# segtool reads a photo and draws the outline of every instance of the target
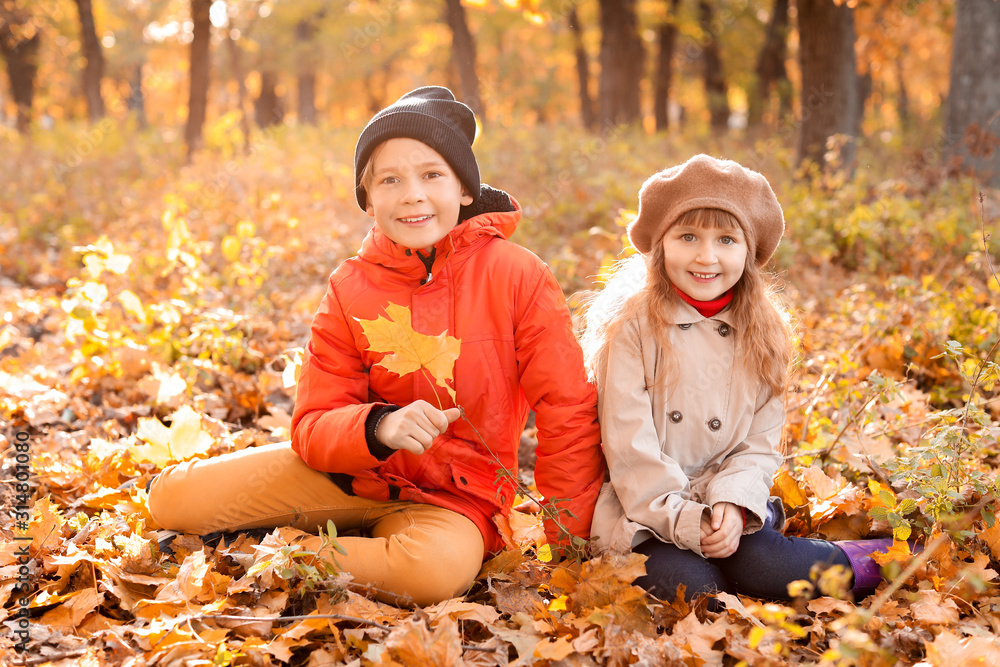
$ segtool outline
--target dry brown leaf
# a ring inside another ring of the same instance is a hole
[[[464,665],[461,643],[455,621],[446,616],[432,634],[424,622],[413,618],[401,621],[386,638],[384,644],[389,655],[396,661],[405,667],[425,667],[429,665],[444,667],[460,667]]]
[[[967,667],[993,665],[1000,664],[1000,644],[995,637],[976,636],[962,637],[946,629],[940,632],[933,641],[926,644],[926,664],[938,667]]]
[[[495,582],[493,586],[495,594],[495,606],[500,612],[511,615],[521,612],[532,613],[539,608],[544,607],[544,601],[535,588],[528,588],[517,583]]]
[[[487,626],[497,621],[500,615],[495,608],[481,604],[464,601],[460,598],[453,598],[424,609],[428,617],[431,627],[435,627],[443,618],[448,617],[454,620],[475,621]]]
[[[534,650],[534,657],[545,660],[556,661],[563,660],[575,652],[573,644],[570,640],[569,636],[561,636],[555,639],[548,639],[538,642]]]
[[[104,596],[94,588],[85,588],[65,596],[66,601],[55,608],[47,612],[39,619],[40,623],[62,630],[71,631],[81,624],[88,614],[92,613],[103,601]]]
[[[918,592],[919,599],[911,604],[911,609],[914,619],[923,625],[950,625],[958,622],[960,615],[958,606],[951,598],[932,590],[922,590]]]
[[[58,507],[47,496],[37,500],[32,509],[30,524],[26,533],[32,537],[30,552],[37,557],[55,550],[60,546],[64,521]]]

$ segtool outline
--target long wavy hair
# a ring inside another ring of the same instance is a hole
[[[669,333],[673,325],[673,316],[682,301],[667,275],[662,242],[656,242],[648,255],[633,255],[616,263],[603,290],[592,299],[586,310],[585,327],[581,340],[589,376],[594,381],[607,363],[609,343],[618,335],[625,324],[642,313],[648,318],[660,355],[659,370],[653,384],[667,382],[671,386],[679,356],[671,345]],[[785,311],[777,297],[773,279],[758,266],[752,252],[748,252],[744,272],[733,288],[733,297],[730,307],[736,335],[736,353],[747,373],[756,378],[777,397],[786,391],[791,358],[791,328]],[[683,214],[672,224],[682,224],[698,228],[741,229],[738,220],[728,212],[718,209],[694,209]]]

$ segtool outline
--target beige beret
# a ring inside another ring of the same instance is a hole
[[[707,208],[724,210],[736,217],[748,239],[749,249],[754,255],[758,265],[764,265],[776,250],[784,230],[784,221],[781,207],[772,189],[764,176],[733,161],[717,159],[701,153],[677,166],[658,172],[647,179],[640,189],[638,214],[627,230],[630,241],[639,252],[648,254],[670,226],[684,213],[694,209]]]

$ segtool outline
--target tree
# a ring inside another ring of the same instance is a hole
[[[606,127],[610,124],[633,123],[640,121],[640,84],[643,72],[644,52],[638,29],[638,22],[635,0],[600,0],[601,38],[599,103],[601,124]]]
[[[16,128],[23,134],[28,134],[31,125],[35,80],[38,68],[38,57],[41,39],[38,27],[30,13],[13,0],[0,0],[0,53],[6,62],[12,97],[17,107]]]
[[[854,141],[860,121],[859,86],[855,61],[854,43],[855,37],[852,11],[845,2],[839,5],[834,0],[797,0],[800,41],[800,58],[802,77],[801,123],[798,151],[798,162],[809,161],[824,165],[828,139],[834,135],[844,135],[846,140],[841,148],[839,162],[841,166],[850,166],[854,157]]]
[[[477,57],[475,40],[469,29],[465,9],[460,0],[446,0],[446,20],[453,34],[452,59],[458,71],[462,90],[461,101],[466,104],[474,111],[481,122],[485,121],[485,110],[480,95],[479,81],[477,71]]]
[[[317,115],[315,102],[316,92],[316,74],[315,37],[317,30],[316,22],[322,18],[322,12],[317,15],[304,18],[296,24],[295,30],[299,48],[297,63],[298,70],[297,77],[297,92],[298,96],[297,113],[299,122],[312,125],[316,125]]]
[[[774,7],[768,23],[764,44],[761,48],[755,69],[756,77],[756,90],[750,90],[748,109],[748,125],[752,126],[760,124],[765,109],[771,96],[772,89],[776,89],[779,100],[779,116],[783,116],[791,107],[791,87],[785,65],[787,53],[787,41],[789,26],[789,0],[775,0]]]
[[[201,147],[203,126],[206,118],[210,72],[210,44],[211,30],[210,11],[212,0],[190,0],[191,17],[193,24],[193,36],[190,52],[190,82],[188,108],[188,116],[185,131],[185,138],[187,145],[188,159]]]
[[[703,76],[710,116],[711,127],[715,130],[726,129],[730,113],[727,90],[722,64],[718,40],[713,25],[714,10],[708,0],[699,0],[698,9],[700,27],[703,35]]]
[[[105,107],[101,89],[101,84],[104,73],[105,63],[101,44],[97,36],[91,0],[75,0],[79,16],[82,51],[86,62],[82,75],[82,88],[87,102],[88,116],[92,123],[98,120],[105,115]]]
[[[949,154],[959,160],[967,168],[971,169],[989,185],[1000,187],[1000,76],[1000,3],[990,0],[958,0],[949,89],[945,115],[945,133]]]
[[[667,0],[668,10],[666,19],[660,26],[658,32],[658,53],[654,92],[654,114],[656,126],[656,130],[662,132],[668,129],[669,119],[668,114],[669,92],[673,73],[672,64],[676,41],[677,29],[677,19],[680,0]]]
[[[584,45],[582,30],[575,3],[570,5],[567,14],[567,23],[572,33],[582,122],[586,129],[593,129],[596,125],[596,117],[593,100],[590,93],[589,83],[590,79],[590,66],[589,57]]]
[[[278,72],[270,68],[260,70],[260,92],[254,103],[256,125],[265,128],[283,123],[285,112],[285,104],[284,97],[278,94]]]

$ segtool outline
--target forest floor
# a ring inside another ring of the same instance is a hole
[[[223,129],[209,133],[209,151],[192,166],[179,164],[176,145],[154,134],[113,133],[94,142],[80,129],[14,146],[0,166],[0,180],[11,195],[0,201],[0,488],[0,664],[107,665],[567,665],[894,664],[963,665],[1000,663],[1000,528],[995,519],[998,497],[997,294],[989,235],[1000,213],[1000,195],[920,160],[921,151],[900,145],[863,149],[858,173],[851,179],[793,174],[786,150],[750,140],[694,143],[621,134],[599,140],[566,129],[514,130],[476,145],[486,180],[517,195],[526,212],[515,239],[549,262],[573,305],[618,252],[642,179],[701,150],[741,160],[769,175],[784,206],[788,228],[774,265],[799,334],[799,358],[787,407],[786,461],[773,486],[789,516],[786,534],[837,539],[894,535],[926,546],[915,556],[901,543],[882,558],[889,581],[873,596],[854,602],[836,581],[800,582],[790,602],[776,603],[722,594],[727,611],[653,599],[631,583],[644,569],[639,556],[602,556],[579,562],[545,563],[538,516],[512,512],[509,549],[487,563],[467,595],[424,609],[404,610],[371,601],[344,576],[316,566],[316,554],[295,547],[305,534],[287,527],[207,545],[196,536],[179,536],[168,553],[157,548],[160,531],[146,509],[145,482],[169,463],[288,439],[297,365],[330,270],[355,251],[371,221],[352,203],[351,136],[290,128],[261,138],[250,156],[232,154]],[[544,136],[552,150],[528,154]]]

